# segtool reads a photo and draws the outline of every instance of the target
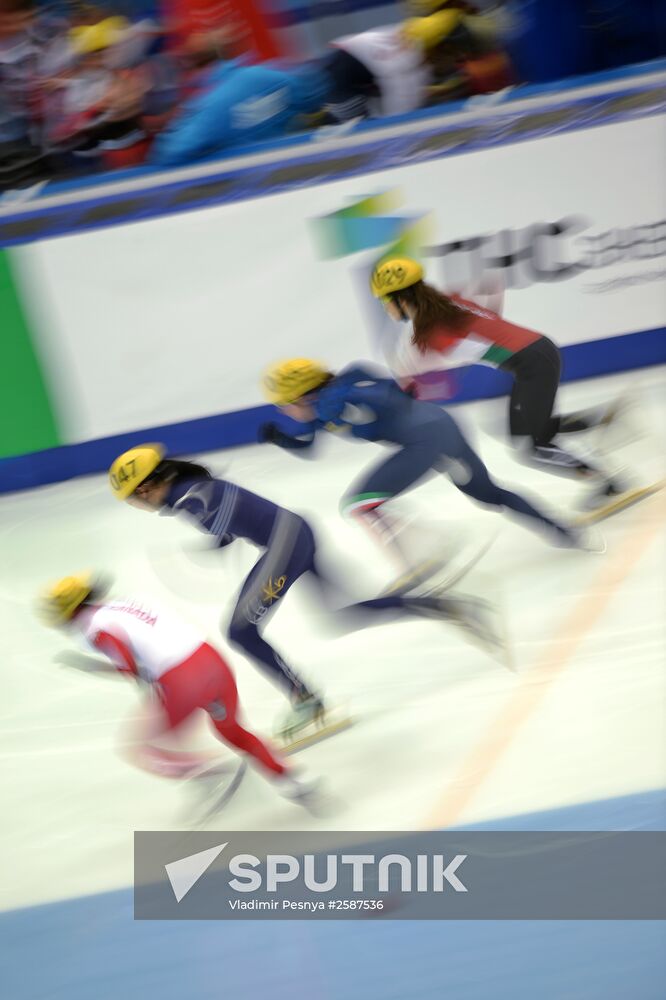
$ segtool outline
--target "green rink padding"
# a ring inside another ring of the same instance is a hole
[[[8,457],[55,447],[62,443],[41,367],[34,349],[29,323],[23,310],[20,295],[15,284],[8,251],[0,250],[0,343],[3,347],[0,365],[0,457]]]

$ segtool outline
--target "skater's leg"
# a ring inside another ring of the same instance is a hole
[[[558,420],[552,415],[560,380],[561,366],[559,351],[549,340],[542,338],[514,356],[509,368],[514,377],[514,384],[510,399],[510,431],[513,438],[527,437],[535,444],[550,442],[558,430]]]
[[[389,456],[366,471],[359,480],[355,482],[342,499],[340,505],[344,516],[361,516],[367,511],[373,511],[384,503],[420,483],[433,469],[441,450],[434,434],[426,436],[424,431],[424,440],[401,446]]]
[[[165,672],[153,686],[157,697],[150,705],[148,713],[126,733],[127,745],[124,754],[134,766],[165,777],[178,778],[185,777],[206,762],[201,754],[181,751],[154,745],[154,741],[162,741],[165,736],[172,738],[192,715],[205,706],[216,683],[218,654],[206,644],[202,644],[185,660]]]
[[[247,577],[242,589],[228,629],[228,637],[231,643],[242,650],[262,667],[269,678],[278,684],[291,697],[302,699],[310,697],[311,693],[305,683],[262,636],[261,632],[280,601],[298,579],[311,568],[315,545],[312,533],[303,519],[289,512],[280,512],[267,550]]]
[[[458,614],[453,614],[445,599],[428,596],[390,595],[359,602],[342,609],[346,624],[344,631],[351,631],[373,625],[380,625],[406,616],[421,617],[436,617],[442,620],[458,622]]]
[[[274,774],[284,774],[287,769],[272,752],[265,742],[245,728],[237,720],[229,724],[220,724],[215,721],[215,727],[225,741],[251,757],[261,766]]]
[[[421,519],[413,523],[400,523],[392,513],[386,513],[387,501],[422,482],[428,475],[441,470],[441,465],[466,445],[457,424],[446,411],[439,411],[437,417],[416,427],[417,440],[406,444],[372,469],[348,493],[342,503],[343,511],[361,522],[394,556],[401,574],[381,597],[359,603],[346,611],[359,617],[370,612],[381,612],[385,621],[393,613],[416,613],[413,605],[401,597],[415,591],[454,560],[458,560],[465,551],[465,540],[458,531],[454,533],[443,532],[441,523],[432,524]]]
[[[557,417],[558,425],[558,433],[576,433],[588,430],[601,425],[608,423],[611,417],[612,407],[607,405],[572,412],[568,414],[562,414]]]
[[[455,463],[449,470],[449,474],[459,490],[478,502],[502,510],[511,510],[530,521],[534,525],[554,531],[562,541],[573,541],[572,533],[565,527],[538,509],[523,496],[499,486],[491,477],[485,465],[468,444],[456,458]]]
[[[211,654],[216,658],[218,679],[215,699],[206,705],[206,710],[210,716],[217,732],[224,741],[253,758],[261,767],[275,774],[282,774],[286,769],[267,744],[258,737],[242,726],[238,718],[239,709],[237,688],[234,677],[226,664],[216,651],[211,649]]]
[[[322,571],[316,559],[312,573],[312,579],[316,586],[319,602],[329,615],[329,621],[335,630],[342,634],[375,625],[382,625],[407,615],[422,616],[424,612],[420,599],[412,596],[405,596],[410,587],[378,597],[353,603],[349,603],[349,594]]]
[[[216,680],[213,700],[205,706],[219,735],[225,742],[253,760],[268,778],[273,779],[274,786],[279,793],[291,800],[307,807],[315,802],[317,798],[316,783],[305,781],[295,773],[293,767],[284,763],[266,742],[244,727],[238,718],[239,708],[237,687],[232,673],[222,658],[211,647],[207,647],[216,665]]]
[[[510,400],[509,415],[510,434],[517,445],[527,446],[527,457],[531,463],[562,473],[583,477],[603,475],[600,469],[563,448],[554,439],[560,431],[585,429],[572,418],[554,416],[553,411],[561,373],[560,351],[545,336],[516,354],[506,366],[515,378]]]
[[[350,518],[370,532],[371,536],[390,552],[401,572],[412,567],[414,560],[401,536],[402,526],[396,517],[388,513],[384,506],[387,502],[424,480],[432,472],[440,450],[436,439],[428,439],[405,445],[371,468],[347,491],[340,504],[343,515]]]
[[[267,677],[276,683],[290,697],[302,698],[309,696],[309,690],[306,684],[298,674],[285,662],[281,656],[263,637],[256,622],[242,620],[234,616],[228,630],[229,641],[257,663],[263,670]]]

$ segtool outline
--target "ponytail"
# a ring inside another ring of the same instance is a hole
[[[457,329],[465,323],[469,315],[468,310],[454,302],[451,298],[426,283],[420,281],[395,294],[402,302],[411,307],[414,313],[412,343],[425,353],[429,345],[429,337],[434,327],[441,326]]]

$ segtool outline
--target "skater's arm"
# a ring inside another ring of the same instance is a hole
[[[67,667],[91,674],[117,675],[118,671],[115,665],[105,658],[90,655],[86,653],[76,650],[63,650],[56,654],[54,658],[55,662],[59,663]]]
[[[293,435],[286,432],[273,422],[269,422],[259,427],[258,441],[262,443],[273,443],[284,449],[292,450],[304,457],[311,457],[310,453],[302,455],[303,451],[311,448],[315,439],[315,427],[312,423],[304,424],[304,432],[297,435]]]
[[[228,484],[223,480],[197,482],[187,490],[173,505],[174,510],[183,511],[193,519],[199,529],[213,536],[217,547],[224,547],[236,539],[236,535],[232,532],[227,530],[227,524],[221,525],[217,522],[217,517],[220,507],[224,505]]]
[[[138,674],[137,666],[133,655],[128,645],[115,636],[103,631],[99,631],[92,640],[92,645],[106,656],[111,662],[117,671],[135,676]]]

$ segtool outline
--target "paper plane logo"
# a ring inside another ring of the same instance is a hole
[[[177,902],[181,901],[206,871],[227,845],[228,841],[220,845],[197,853],[164,865]]]

